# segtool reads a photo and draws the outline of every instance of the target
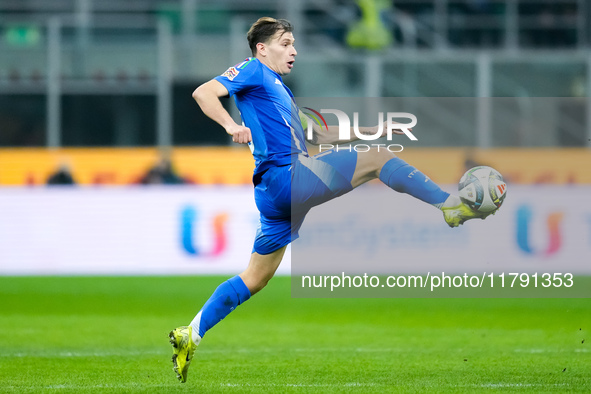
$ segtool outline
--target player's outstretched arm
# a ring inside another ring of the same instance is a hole
[[[219,98],[228,96],[229,92],[224,85],[214,79],[207,82],[200,86],[193,92],[192,96],[205,114],[224,128],[228,134],[232,136],[234,142],[241,143],[247,143],[252,140],[250,128],[237,124],[223,106]]]

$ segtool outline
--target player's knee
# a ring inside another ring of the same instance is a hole
[[[391,159],[392,158],[396,157],[396,154],[387,149],[382,149],[384,148],[379,149],[377,147],[373,148],[375,152],[374,156],[382,161],[387,161]]]
[[[365,163],[364,167],[371,172],[378,172],[385,164],[387,162],[397,156],[391,152],[386,149],[378,149],[377,147],[373,147],[369,152],[361,154],[362,155],[362,159]]]
[[[357,162],[354,175],[351,184],[356,187],[370,180],[378,177],[384,165],[391,159],[396,157],[395,154],[381,147],[374,147],[366,152],[358,153],[357,158]]]

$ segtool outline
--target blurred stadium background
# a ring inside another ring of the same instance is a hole
[[[419,97],[426,111],[415,130],[420,139],[399,155],[452,191],[466,168],[479,164],[491,165],[507,177],[509,195],[499,215],[451,233],[428,212],[422,217],[406,199],[396,212],[403,237],[392,241],[392,252],[404,257],[405,267],[413,267],[417,257],[443,262],[445,271],[472,269],[480,272],[502,266],[525,272],[566,272],[591,276],[591,4],[586,0],[69,0],[0,0],[0,366],[4,390],[17,392],[47,390],[171,390],[165,332],[187,321],[222,279],[201,274],[235,275],[247,263],[257,222],[251,183],[253,160],[247,147],[234,145],[222,129],[202,114],[190,95],[196,87],[250,55],[244,33],[259,16],[285,17],[294,23],[298,56],[293,73],[284,79],[297,97]],[[231,316],[232,322],[209,334],[215,349],[205,347],[200,366],[202,391],[221,391],[220,381],[244,391],[281,390],[285,378],[294,392],[303,380],[309,392],[337,390],[387,391],[397,378],[402,391],[507,389],[589,391],[589,352],[583,347],[591,322],[587,300],[341,300],[290,300],[288,278],[277,278],[257,300]],[[170,300],[193,287],[195,303],[171,310]],[[260,366],[242,361],[244,353],[264,360]],[[351,346],[351,331],[369,333]],[[189,277],[134,277],[147,274],[164,275],[195,274]],[[288,275],[291,261],[288,256],[278,272]],[[226,100],[227,109],[239,119],[232,100]],[[291,368],[295,359],[310,367]]]

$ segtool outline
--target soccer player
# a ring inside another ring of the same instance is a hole
[[[408,194],[440,209],[448,226],[455,227],[472,218],[485,218],[483,214],[475,213],[462,203],[459,197],[448,194],[422,173],[387,150],[383,149],[362,153],[347,150],[323,152],[315,156],[309,156],[306,149],[303,123],[308,123],[296,104],[289,88],[283,84],[282,77],[292,71],[297,53],[294,44],[293,27],[287,20],[264,17],[254,23],[246,35],[253,56],[200,86],[193,93],[194,98],[205,114],[221,125],[236,143],[251,144],[256,165],[253,177],[256,204],[260,214],[260,223],[255,239],[250,261],[245,271],[220,285],[188,326],[179,327],[170,332],[169,337],[173,347],[173,368],[181,382],[186,382],[188,369],[196,349],[206,332],[236,308],[262,289],[273,276],[282,259],[288,244],[297,238],[299,229],[308,210],[312,207],[344,194],[372,179],[378,178],[395,191]],[[337,143],[337,126],[321,127],[314,125],[313,143]],[[244,124],[237,124],[223,107],[220,98],[233,95]],[[360,132],[376,134],[378,128],[360,128]]]

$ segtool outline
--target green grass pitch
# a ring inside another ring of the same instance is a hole
[[[589,299],[291,299],[290,278],[274,278],[269,286],[208,333],[198,350],[186,384],[177,382],[170,360],[172,352],[166,336],[171,328],[188,323],[223,277],[184,277],[0,277],[0,392],[49,392],[69,393],[92,392],[283,392],[306,393],[347,392],[563,392],[591,392],[591,303]]]

